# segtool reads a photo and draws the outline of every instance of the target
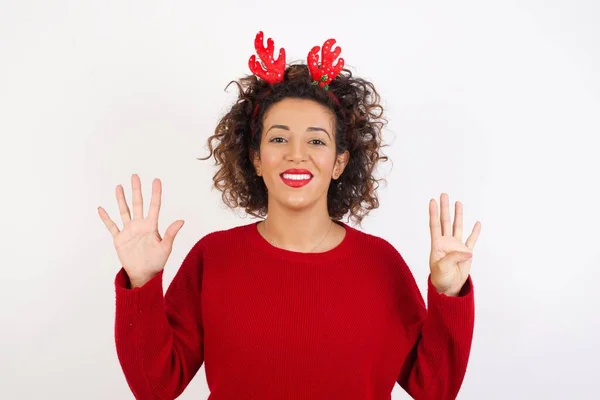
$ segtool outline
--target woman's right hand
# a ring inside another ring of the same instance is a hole
[[[123,230],[119,229],[102,207],[98,207],[99,216],[113,237],[113,242],[119,259],[130,280],[132,288],[142,286],[163,269],[172,250],[174,238],[185,222],[181,220],[177,220],[168,227],[162,239],[158,232],[158,219],[161,202],[162,187],[160,179],[155,179],[152,184],[152,194],[148,214],[145,219],[143,213],[143,202],[140,179],[137,174],[133,174],[131,180],[133,196],[133,220],[121,185],[117,185],[116,194],[118,205],[123,224]]]

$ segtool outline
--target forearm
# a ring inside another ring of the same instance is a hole
[[[169,321],[165,307],[162,286],[162,272],[141,286],[133,289],[127,289],[127,276],[119,275],[116,282],[116,304],[115,339],[118,357],[126,379],[136,398],[173,398],[181,393],[195,372],[195,366],[202,362],[202,351],[188,351],[200,345],[195,334],[196,330],[187,326],[178,325],[176,321]]]
[[[415,344],[404,366],[398,382],[416,400],[436,400],[455,399],[460,389],[466,372],[472,341],[474,322],[474,304],[472,284],[470,277],[463,290],[454,297],[447,296],[436,291],[429,280],[428,285],[428,308],[427,315],[419,331],[415,332]]]

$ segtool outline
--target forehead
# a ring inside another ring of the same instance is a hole
[[[264,123],[282,123],[286,122],[290,124],[296,123],[303,124],[332,125],[334,121],[334,115],[328,108],[314,101],[305,99],[297,99],[287,98],[271,106],[265,115]]]

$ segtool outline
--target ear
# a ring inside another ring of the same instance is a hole
[[[261,168],[261,163],[259,153],[255,151],[251,150],[249,152],[249,156],[252,161],[253,164],[256,172],[259,177],[262,173]]]
[[[342,174],[349,161],[349,151],[347,150],[343,152],[343,153],[336,156],[336,159],[332,173],[332,178],[335,180],[339,178]]]

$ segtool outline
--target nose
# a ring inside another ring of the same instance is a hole
[[[307,160],[307,145],[301,140],[295,139],[290,142],[290,146],[288,146],[289,151],[287,157],[289,161],[296,162],[303,162]]]

